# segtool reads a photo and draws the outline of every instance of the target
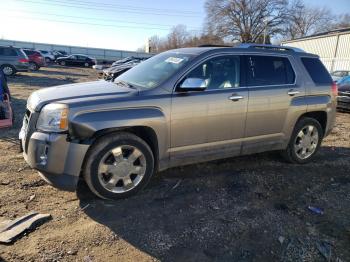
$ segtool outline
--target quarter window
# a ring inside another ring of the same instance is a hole
[[[222,89],[239,87],[240,79],[240,56],[222,56],[209,59],[198,66],[193,70],[183,79],[181,83],[191,83],[191,82],[195,85],[200,83],[200,86],[190,86],[193,87],[202,87],[210,90],[215,89]]]
[[[247,56],[247,86],[255,86],[278,85],[293,84],[295,80],[295,75],[291,65],[288,59],[284,57],[266,56]]]

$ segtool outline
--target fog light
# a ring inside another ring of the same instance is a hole
[[[39,165],[45,166],[47,163],[48,156],[47,158],[48,147],[46,145],[45,147],[42,154],[39,156],[40,161]]]
[[[41,160],[39,164],[45,166],[47,163],[47,156],[45,155],[41,155],[40,157],[40,161]]]

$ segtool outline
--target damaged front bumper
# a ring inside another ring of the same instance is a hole
[[[40,175],[49,183],[53,186],[60,189],[68,191],[75,191],[79,178],[85,155],[88,149],[89,145],[80,144],[68,141],[66,134],[34,132],[30,137],[26,149],[23,153],[25,159],[31,168],[38,170]],[[23,138],[21,139],[23,148],[25,143]]]

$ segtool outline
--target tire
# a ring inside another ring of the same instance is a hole
[[[30,62],[29,65],[29,69],[32,71],[38,71],[40,67],[38,66],[39,65],[34,62]]]
[[[47,63],[51,63],[52,61],[49,57],[45,57],[45,62]]]
[[[89,67],[91,65],[87,62],[85,62],[84,65],[85,67]]]
[[[16,69],[11,65],[10,65],[4,64],[6,65],[3,65],[2,64],[1,69],[6,76],[12,76],[16,74]]]
[[[100,198],[116,200],[130,197],[138,192],[147,185],[154,172],[154,157],[152,151],[147,143],[132,133],[121,132],[111,134],[100,138],[92,145],[87,154],[83,170],[83,175],[86,182],[91,191]],[[134,169],[140,174],[132,173]],[[139,158],[135,157],[142,154]]]
[[[63,66],[67,65],[66,64],[66,62],[64,61],[60,61],[60,65]]]
[[[283,152],[282,150],[282,155],[287,162],[298,164],[304,164],[312,161],[320,146],[324,135],[323,129],[319,122],[315,118],[303,117],[297,122],[295,126],[287,148]],[[309,137],[308,132],[312,133],[309,139],[300,137]],[[305,151],[304,149],[309,147],[309,151]],[[309,127],[313,128],[311,132]],[[317,139],[316,136],[316,130],[317,132]]]

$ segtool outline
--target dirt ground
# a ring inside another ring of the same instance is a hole
[[[217,161],[167,170],[154,177],[148,187],[136,196],[126,200],[113,202],[101,200],[93,196],[82,181],[76,194],[57,190],[40,179],[36,172],[27,166],[18,150],[17,138],[25,108],[26,100],[32,91],[54,85],[95,80],[98,75],[91,69],[81,69],[52,67],[31,73],[21,73],[9,80],[17,120],[13,129],[0,130],[0,220],[13,219],[34,211],[52,214],[52,219],[10,245],[0,245],[0,261],[203,261],[327,261],[326,256],[330,257],[328,261],[350,261],[350,114],[338,113],[336,126],[331,135],[326,138],[320,151],[312,163],[305,165],[292,165],[284,163],[275,152]],[[321,207],[325,210],[323,215],[312,213],[307,206]]]

